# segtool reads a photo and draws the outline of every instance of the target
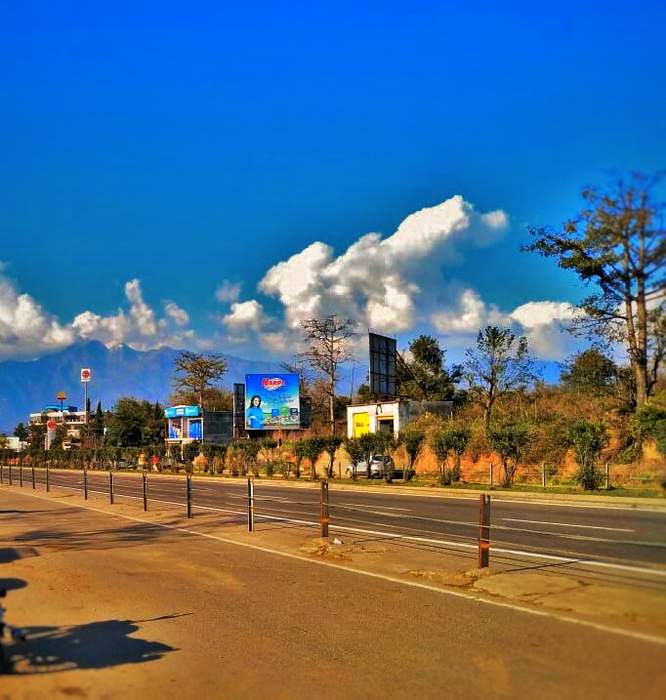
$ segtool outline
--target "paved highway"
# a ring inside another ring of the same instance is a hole
[[[564,565],[610,577],[632,578],[658,586],[666,585],[666,510],[645,510],[627,507],[558,504],[512,500],[509,493],[492,500],[492,556],[496,562],[542,565]],[[364,533],[377,538],[395,538],[414,545],[441,547],[475,560],[478,505],[474,497],[449,497],[372,491],[367,488],[337,488],[334,480],[330,486],[330,510],[332,531]],[[265,480],[255,480],[257,522],[283,521],[316,529],[319,519],[319,491],[318,487],[289,486]],[[193,477],[192,495],[194,511],[219,512],[227,516],[244,518],[247,511],[247,485],[241,480]],[[185,508],[185,477],[148,474],[148,500],[166,507]],[[142,488],[140,474],[114,473],[114,490],[116,499],[134,499],[141,508]],[[83,489],[83,473],[74,471],[50,470],[51,488]],[[88,471],[88,492],[98,497],[108,494],[108,473]],[[44,489],[45,471],[36,469],[36,488]],[[31,470],[24,469],[24,488],[31,488]],[[18,470],[13,468],[13,484],[18,485]],[[9,477],[5,466],[5,484]]]
[[[124,515],[79,508],[57,486],[52,498],[32,498],[29,485],[0,488],[0,583],[14,587],[7,598],[8,620],[27,629],[28,640],[10,647],[17,674],[2,678],[0,698],[119,698],[416,698],[662,698],[664,685],[664,641],[652,641],[594,624],[576,623],[544,609],[535,614],[503,602],[472,600],[465,595],[377,575],[369,576],[320,561],[218,540],[190,529],[168,528]],[[239,487],[228,482],[212,485],[203,479],[196,482],[198,501],[233,503]],[[151,480],[152,495],[173,496],[183,481]],[[280,498],[306,497],[302,490],[264,487]],[[344,502],[365,503],[369,495],[344,493]],[[455,508],[446,502],[422,501],[422,508]],[[137,484],[130,476],[118,479],[128,491]],[[389,498],[391,503],[411,504],[411,500]]]

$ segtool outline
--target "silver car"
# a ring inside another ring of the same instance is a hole
[[[370,460],[370,472],[368,475],[368,464],[366,460],[359,462],[356,468],[356,476],[381,479],[385,476],[386,467],[393,466],[392,458],[382,455],[373,455]],[[348,478],[353,478],[354,470],[353,463],[346,466],[346,474]]]

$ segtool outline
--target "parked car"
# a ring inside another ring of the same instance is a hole
[[[370,460],[370,471],[368,475],[368,465],[366,461],[359,462],[356,468],[356,475],[361,477],[376,478],[380,479],[384,477],[388,466],[393,467],[393,461],[389,456],[381,455],[373,455]],[[345,471],[348,478],[353,478],[353,464],[348,464]]]

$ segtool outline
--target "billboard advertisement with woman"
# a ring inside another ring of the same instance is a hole
[[[245,422],[247,430],[298,429],[301,425],[299,386],[299,378],[297,374],[247,374],[245,380]]]

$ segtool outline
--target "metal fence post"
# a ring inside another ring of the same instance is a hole
[[[248,477],[248,531],[253,533],[254,529],[255,512],[254,493],[254,479]]]
[[[329,486],[328,481],[322,480],[320,494],[320,513],[321,535],[322,538],[328,538],[329,534]]]
[[[605,489],[608,490],[610,489],[610,462],[607,461],[605,464]]]
[[[50,490],[49,467],[48,461],[46,464],[46,490],[47,494]]]
[[[143,504],[143,508],[146,512],[148,508],[147,495],[147,475],[145,471],[142,474],[142,484]]]
[[[12,466],[10,463],[9,468],[9,485],[11,486],[13,482],[12,481]]]
[[[110,504],[114,504],[113,480],[113,474],[111,470],[109,468],[109,498]]]
[[[188,473],[186,476],[186,505],[187,519],[192,518],[192,507],[191,484],[191,474]]]
[[[490,495],[486,494],[479,495],[478,542],[478,568],[485,568],[489,566],[490,540]]]
[[[541,462],[541,467],[542,487],[542,488],[546,489],[546,471],[545,462]]]
[[[489,463],[489,486],[492,487],[493,485],[493,462]]]
[[[35,480],[35,469],[33,465],[31,465],[32,486],[32,488],[34,491],[36,487]]]
[[[23,487],[23,468],[22,464],[20,465],[19,466],[19,483],[20,487]]]
[[[88,498],[88,485],[87,474],[87,470],[84,466],[83,473],[83,477],[84,495],[84,499],[87,500]]]

